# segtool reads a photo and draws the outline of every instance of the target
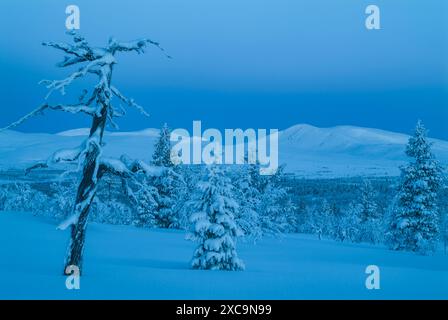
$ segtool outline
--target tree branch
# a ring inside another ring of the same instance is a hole
[[[109,64],[113,63],[112,58],[107,56],[92,61],[82,68],[77,71],[73,73],[68,77],[64,79],[60,80],[43,80],[38,83],[41,84],[46,84],[46,88],[50,90],[45,99],[48,99],[53,92],[54,91],[59,90],[63,96],[65,93],[65,88],[78,78],[83,77],[91,70],[95,67],[99,65]]]
[[[134,99],[125,97],[116,87],[112,86],[111,85],[111,90],[114,95],[122,101],[128,105],[135,108],[142,114],[148,117],[149,117],[149,113],[147,113],[145,109],[141,106],[136,103],[135,103]]]
[[[32,111],[18,120],[5,127],[0,129],[0,132],[14,128],[22,124],[22,123],[35,116],[43,113],[44,110],[48,108],[48,104],[44,104],[37,108]]]
[[[110,38],[108,48],[108,50],[114,54],[115,52],[120,51],[120,52],[133,51],[137,52],[139,54],[144,53],[146,48],[148,44],[152,45],[156,47],[162,51],[166,57],[171,59],[172,57],[165,52],[164,48],[161,47],[159,43],[149,39],[145,38],[127,42],[119,42],[114,38]]]

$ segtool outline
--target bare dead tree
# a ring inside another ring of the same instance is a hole
[[[46,42],[42,44],[63,51],[66,55],[64,60],[57,65],[61,67],[67,67],[77,65],[81,65],[80,69],[61,80],[45,80],[41,81],[49,90],[45,100],[55,91],[59,91],[64,94],[67,87],[76,80],[91,75],[97,76],[98,80],[89,97],[87,89],[83,91],[78,103],[74,104],[62,104],[52,105],[45,103],[20,119],[2,130],[13,128],[21,124],[30,118],[42,113],[46,110],[56,110],[76,114],[82,113],[92,117],[92,122],[89,135],[82,145],[76,148],[56,151],[46,162],[36,164],[26,171],[38,168],[45,168],[57,163],[69,163],[77,161],[82,172],[81,180],[79,184],[73,214],[59,226],[60,230],[71,227],[71,236],[65,262],[64,275],[68,266],[77,266],[81,273],[87,222],[91,205],[96,195],[98,183],[102,176],[107,173],[118,176],[122,179],[134,179],[132,175],[138,172],[149,176],[159,174],[160,170],[149,166],[140,161],[132,161],[124,157],[120,159],[106,159],[102,157],[103,136],[107,122],[116,128],[114,118],[125,115],[124,109],[118,109],[111,103],[114,97],[123,103],[140,111],[143,115],[148,116],[147,112],[132,99],[125,96],[111,83],[113,70],[116,63],[115,54],[122,52],[135,52],[141,55],[148,45],[152,45],[164,51],[157,42],[148,39],[144,39],[128,42],[120,42],[111,37],[106,47],[92,47],[85,39],[74,32],[68,32],[73,38],[73,44],[65,43]]]

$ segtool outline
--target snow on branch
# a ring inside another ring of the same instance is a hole
[[[90,51],[85,48],[64,43],[48,42],[43,42],[42,45],[45,46],[52,47],[63,51],[69,54],[75,55],[81,61],[87,61],[87,55],[91,55],[91,51]]]
[[[97,110],[96,108],[80,103],[81,104],[69,105],[58,104],[52,106],[48,105],[48,108],[52,110],[57,110],[66,112],[74,114],[80,113],[84,113],[89,115],[94,116]]]
[[[82,146],[70,149],[62,149],[55,152],[44,162],[38,163],[30,167],[25,170],[25,175],[28,175],[32,170],[43,168],[47,168],[54,164],[63,163],[68,163],[76,161],[80,158],[84,151]]]
[[[149,39],[145,38],[127,42],[119,42],[114,38],[110,38],[108,48],[108,50],[114,54],[117,51],[134,51],[140,54],[145,52],[145,48],[146,48],[148,44],[155,46],[163,52],[167,58],[171,58],[160,45],[159,43]]]
[[[124,155],[119,159],[107,158],[102,158],[100,162],[99,169],[100,174],[109,173],[122,177],[130,177],[136,173],[142,173],[148,177],[153,177],[162,175],[166,169],[162,167],[151,166],[140,160],[131,160],[128,156]]]
[[[141,172],[147,176],[148,177],[156,177],[160,176],[165,172],[166,168],[163,167],[151,166],[145,163],[144,161],[140,160],[133,160],[128,157],[129,156],[123,155],[120,159],[126,166],[130,171],[136,173]]]
[[[100,66],[106,64],[112,64],[113,57],[106,56],[99,59],[92,61],[82,68],[77,71],[73,73],[68,77],[62,80],[43,80],[38,83],[41,84],[45,84],[46,88],[50,90],[46,97],[47,100],[54,91],[59,90],[63,96],[65,93],[65,88],[78,78],[83,77],[91,70],[96,66]]]
[[[61,111],[67,112],[72,114],[83,113],[94,116],[97,111],[95,107],[90,107],[88,104],[80,103],[79,104],[69,105],[60,104],[54,105],[44,104],[35,109],[18,120],[3,128],[0,128],[0,132],[6,130],[14,128],[18,126],[35,116],[43,114],[44,110],[48,109],[52,110]]]
[[[125,97],[116,87],[112,86],[111,85],[111,90],[114,95],[122,101],[128,105],[135,108],[142,114],[149,117],[149,113],[147,113],[143,107],[137,104],[134,100],[135,99]]]
[[[133,174],[132,173],[122,161],[118,159],[107,158],[103,158],[100,160],[99,169],[99,175],[104,175],[102,174],[108,173],[122,177],[129,177]]]
[[[100,57],[100,55],[96,55],[92,49],[88,44],[84,37],[77,35],[75,31],[71,31],[67,33],[73,37],[74,44],[70,44],[58,42],[43,42],[42,45],[55,48],[56,49],[61,50],[72,56],[66,56],[64,60],[56,65],[60,67],[64,67],[87,61],[92,61]]]
[[[41,115],[46,108],[48,108],[48,106],[49,105],[45,104],[35,109],[18,120],[5,127],[0,129],[0,133],[2,131],[11,129],[16,127],[20,125],[29,119],[37,115]]]
[[[79,218],[79,214],[74,214],[70,216],[67,219],[57,226],[57,230],[65,230],[72,225],[76,224]]]

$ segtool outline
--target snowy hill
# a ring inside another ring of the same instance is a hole
[[[399,175],[399,166],[407,160],[404,152],[409,136],[404,134],[376,129],[350,126],[340,126],[328,128],[319,128],[308,125],[297,125],[280,132],[280,162],[287,163],[288,171],[307,176],[320,176],[324,177],[335,176],[340,177],[365,175],[382,176]],[[430,139],[433,144],[433,150],[436,156],[444,165],[448,164],[448,141]]]
[[[343,177],[367,175],[372,176],[399,175],[399,168],[406,160],[404,152],[409,135],[376,129],[348,126],[340,126],[328,128],[318,128],[310,125],[300,124],[279,132],[279,162],[286,164],[286,171],[306,177]],[[0,169],[22,168],[36,161],[41,161],[45,159],[57,149],[77,146],[88,133],[88,129],[77,129],[54,134],[29,134],[12,131],[0,132]],[[105,136],[106,146],[104,150],[106,156],[117,157],[124,153],[134,158],[149,160],[153,150],[153,146],[158,134],[158,129],[147,129],[142,131],[130,132],[107,132]],[[443,165],[448,165],[448,142],[440,140],[432,139],[434,152]]]
[[[84,275],[81,279],[80,290],[66,290],[65,285],[66,278],[61,274],[69,231],[58,231],[54,222],[23,213],[2,213],[0,215],[0,242],[10,244],[0,246],[0,256],[5,257],[0,264],[0,299],[448,299],[448,257],[439,251],[435,256],[421,256],[410,253],[390,251],[381,247],[362,244],[349,244],[325,240],[320,241],[314,236],[291,234],[281,239],[266,239],[256,243],[238,243],[238,251],[246,266],[246,270],[240,272],[191,270],[188,266],[196,244],[185,240],[185,232],[169,230],[151,230],[132,227],[90,224],[85,251]],[[367,290],[365,286],[367,265],[377,265],[381,271],[381,290]]]

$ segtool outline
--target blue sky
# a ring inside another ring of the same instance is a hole
[[[56,69],[55,64],[64,57],[56,50],[39,45],[44,40],[62,41],[70,39],[65,35],[65,7],[70,4],[79,5],[81,12],[81,33],[96,45],[103,45],[110,35],[125,40],[148,36],[160,42],[174,58],[170,60],[164,58],[157,50],[151,49],[145,55],[125,54],[119,56],[113,82],[127,95],[133,97],[151,113],[150,119],[142,117],[131,109],[126,117],[118,120],[121,130],[134,130],[158,126],[166,120],[172,127],[191,128],[192,120],[203,120],[203,127],[230,128],[285,128],[298,123],[309,123],[317,126],[356,125],[410,133],[418,117],[423,120],[434,137],[448,139],[446,124],[448,117],[448,6],[444,0],[411,1],[407,0],[382,1],[376,0],[186,0],[110,1],[2,0],[0,4],[0,26],[2,33],[0,44],[0,93],[3,98],[0,114],[0,126],[4,126],[42,103],[46,90],[37,84],[40,79],[61,79],[71,70]],[[88,117],[49,113],[22,126],[18,130],[36,132],[55,132],[89,125]],[[365,7],[373,3],[381,8],[381,30],[369,31],[364,27]],[[79,81],[69,92],[76,94],[87,85]],[[51,101],[58,101],[58,95],[54,95]]]

